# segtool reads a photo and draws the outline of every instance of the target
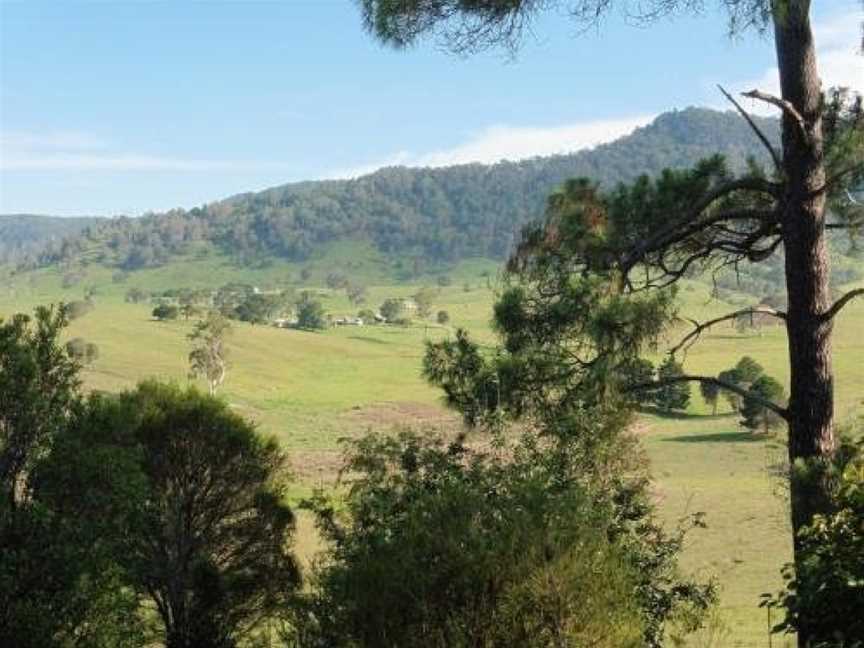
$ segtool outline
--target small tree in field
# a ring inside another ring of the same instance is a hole
[[[442,325],[446,325],[450,320],[450,316],[447,310],[440,310],[437,314],[436,319],[438,323]]]
[[[297,314],[298,327],[302,329],[313,330],[326,328],[327,324],[327,316],[321,303],[313,298],[309,293],[304,292],[301,297],[296,306]]]
[[[431,315],[433,304],[438,294],[437,290],[428,286],[424,286],[412,296],[413,299],[417,306],[417,312],[420,317],[424,319],[428,318]]]
[[[179,314],[179,310],[177,306],[169,304],[159,304],[152,310],[152,316],[159,321],[176,320]]]
[[[225,339],[231,330],[230,321],[217,311],[211,311],[205,319],[196,323],[193,332],[188,335],[188,339],[192,342],[193,348],[189,355],[190,375],[194,378],[203,377],[207,382],[210,395],[215,395],[217,389],[224,382],[227,372]]]
[[[654,401],[659,409],[670,412],[676,410],[686,410],[689,404],[690,396],[690,385],[686,382],[664,382],[684,375],[683,367],[670,356],[658,367],[658,381],[662,385],[654,391]]]
[[[752,431],[760,431],[766,433],[782,424],[782,418],[774,411],[764,406],[764,402],[771,402],[778,406],[783,406],[785,399],[784,389],[778,381],[768,375],[762,375],[753,382],[748,389],[747,394],[743,399],[740,412],[743,417],[741,424]]]
[[[382,304],[379,310],[382,316],[389,322],[397,321],[405,316],[405,303],[403,299],[395,298],[387,298]]]
[[[712,414],[717,415],[717,409],[721,388],[716,383],[704,381],[699,384],[701,394],[705,403],[709,405],[712,409]]]
[[[745,390],[747,385],[743,383],[740,373],[736,368],[723,371],[718,374],[718,379],[724,386],[736,386]],[[742,401],[742,394],[738,391],[733,391],[729,389],[722,389],[723,396],[727,401],[730,407],[734,412],[740,409]]]

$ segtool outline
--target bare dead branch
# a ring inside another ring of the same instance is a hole
[[[754,402],[773,412],[785,420],[789,420],[789,413],[787,409],[771,401],[766,400],[751,393],[744,387],[721,380],[718,377],[682,374],[677,376],[672,376],[659,380],[633,385],[626,388],[626,392],[657,389],[667,385],[683,382],[696,382],[713,384],[720,388],[737,394],[742,397]]]
[[[808,132],[806,122],[800,113],[791,102],[767,93],[755,89],[748,92],[743,92],[741,96],[765,102],[779,108],[783,113],[794,121],[797,125],[801,135],[804,140],[808,140]]]
[[[734,98],[731,94],[726,91],[722,86],[718,84],[719,90],[733,105],[742,116],[751,128],[768,151],[773,161],[775,168],[778,172],[782,169],[782,162],[780,154],[771,143],[761,129],[755,123],[752,118]]]
[[[830,321],[850,302],[857,297],[864,295],[864,288],[857,288],[849,291],[837,300],[821,317],[825,321]]]
[[[739,317],[747,315],[766,315],[780,319],[785,321],[787,316],[785,312],[765,306],[755,306],[757,307],[742,309],[701,323],[695,320],[687,319],[695,328],[685,336],[676,346],[671,349],[669,353],[673,355],[683,349],[688,349],[696,342],[703,332],[716,325],[723,322],[733,320]]]

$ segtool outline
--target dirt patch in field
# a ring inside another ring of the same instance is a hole
[[[340,450],[295,450],[290,452],[289,457],[291,470],[296,481],[322,487],[332,484],[335,479],[342,464],[342,454]]]
[[[458,415],[439,406],[415,402],[382,402],[357,407],[345,412],[343,416],[352,428],[364,431],[369,428],[379,431],[385,431],[395,426],[404,425],[415,427],[431,426],[437,429],[451,430],[461,427],[461,421]]]

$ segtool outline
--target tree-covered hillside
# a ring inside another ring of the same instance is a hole
[[[59,243],[64,238],[78,234],[87,226],[96,224],[100,219],[93,217],[73,217],[69,218],[27,214],[0,215],[0,263],[18,263],[36,254],[51,242]]]
[[[684,167],[719,151],[737,168],[751,155],[761,155],[760,146],[743,120],[734,114],[693,108],[661,115],[653,123],[612,143],[572,154],[489,165],[474,164],[437,168],[390,167],[355,179],[294,183],[256,193],[244,194],[187,211],[179,209],[134,219],[125,218],[102,221],[59,244],[53,243],[34,261],[44,264],[85,259],[129,270],[161,265],[206,243],[248,265],[273,257],[296,261],[308,259],[325,243],[343,239],[369,240],[383,253],[415,256],[430,265],[476,256],[503,260],[519,227],[541,215],[547,195],[568,177],[586,176],[608,186],[669,167]],[[766,119],[761,127],[776,135],[777,123]]]

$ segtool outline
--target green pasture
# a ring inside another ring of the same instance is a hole
[[[338,439],[372,428],[388,428],[399,423],[452,427],[459,422],[439,405],[439,395],[419,377],[424,340],[450,335],[457,326],[471,329],[481,341],[493,340],[488,326],[497,270],[489,261],[468,262],[446,271],[429,272],[407,283],[392,284],[392,262],[372,254],[353,255],[359,251],[349,244],[305,265],[273,264],[257,269],[241,269],[222,257],[190,256],[188,262],[118,277],[102,266],[90,265],[76,284],[63,289],[63,272],[51,269],[22,274],[0,273],[0,316],[32,309],[36,304],[81,299],[85,289],[93,291],[96,308],[70,325],[68,335],[97,343],[101,356],[82,373],[87,388],[114,391],[149,376],[186,383],[189,321],[155,322],[150,317],[151,306],[126,304],[122,297],[132,285],[147,290],[188,287],[215,287],[234,280],[267,287],[301,287],[300,271],[309,270],[305,286],[317,291],[329,313],[356,313],[343,294],[322,288],[327,273],[336,270],[369,287],[368,305],[375,307],[388,297],[411,295],[421,284],[432,285],[444,273],[452,282],[441,289],[435,309],[447,309],[452,319],[448,326],[418,323],[408,327],[373,326],[337,328],[319,334],[236,323],[229,345],[231,369],[221,394],[236,410],[256,421],[264,432],[277,436],[292,454],[298,495],[331,481],[339,465]],[[650,457],[661,509],[670,524],[686,514],[704,510],[709,528],[692,533],[684,560],[686,569],[717,577],[722,589],[722,621],[728,633],[716,646],[769,646],[766,612],[758,608],[759,594],[778,588],[780,567],[791,555],[781,481],[772,474],[784,451],[779,441],[754,437],[738,426],[736,417],[723,404],[715,417],[702,402],[694,385],[690,411],[676,418],[643,415],[637,430]],[[686,368],[693,373],[716,373],[733,365],[742,355],[751,355],[781,381],[787,380],[785,339],[781,327],[768,327],[757,333],[740,334],[731,326],[722,326],[707,335],[686,354]],[[837,411],[840,420],[850,420],[860,408],[864,386],[864,302],[845,310],[836,326]],[[728,310],[729,305],[710,301],[706,285],[688,282],[681,291],[682,312],[697,319]],[[303,522],[298,546],[308,556],[316,545],[310,526]],[[784,638],[774,637],[773,647],[786,645]]]

